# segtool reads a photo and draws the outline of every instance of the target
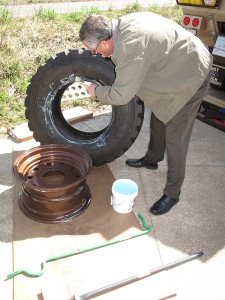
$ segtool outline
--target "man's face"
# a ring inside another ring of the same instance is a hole
[[[99,42],[97,46],[94,48],[90,47],[87,42],[87,41],[84,40],[83,43],[86,48],[91,52],[94,54],[100,54],[104,57],[111,57],[112,55],[114,46],[113,45],[113,41],[111,38],[110,40],[104,41]]]

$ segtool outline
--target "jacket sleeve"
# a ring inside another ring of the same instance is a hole
[[[96,88],[96,94],[97,98],[102,104],[119,105],[123,105],[128,103],[136,94],[139,89],[148,70],[149,63],[145,60],[145,56],[139,41],[137,39],[125,44],[120,48],[124,48],[116,51],[118,53],[120,51],[119,55],[117,54],[116,59],[116,66],[115,70],[116,74],[116,78],[112,86],[100,86]]]

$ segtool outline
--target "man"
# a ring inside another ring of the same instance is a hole
[[[150,212],[155,215],[160,215],[166,213],[178,202],[185,174],[186,159],[191,133],[196,116],[203,97],[207,94],[211,73],[212,56],[200,40],[177,24],[170,20],[149,12],[141,12],[126,15],[116,20],[110,21],[101,15],[89,15],[82,25],[79,34],[84,46],[94,54],[98,53],[105,57],[110,57],[115,65],[116,78],[112,86],[97,86],[93,84],[86,88],[89,94],[96,97],[102,104],[121,105],[127,104],[136,94],[151,109],[150,140],[148,149],[144,157],[139,159],[127,159],[126,164],[131,167],[138,168],[144,167],[151,170],[158,169],[158,162],[163,161],[166,149],[168,164],[167,180],[163,192],[163,196],[150,208]]]

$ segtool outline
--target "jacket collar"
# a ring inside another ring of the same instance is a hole
[[[118,24],[118,20],[116,19],[112,19],[111,23],[112,21],[112,26],[113,40],[115,46],[117,39]]]

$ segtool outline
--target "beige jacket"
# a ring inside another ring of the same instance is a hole
[[[96,95],[101,104],[121,105],[126,104],[136,95],[147,104],[154,113],[156,117],[166,124],[192,97],[203,83],[211,68],[212,60],[212,56],[200,40],[177,24],[170,20],[149,12],[142,12],[127,15],[118,19],[117,32],[112,59],[115,65],[116,78],[112,86],[100,86],[96,88]]]

